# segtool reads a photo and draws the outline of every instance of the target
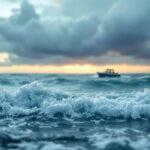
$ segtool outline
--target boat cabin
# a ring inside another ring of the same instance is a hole
[[[108,73],[115,73],[114,69],[106,69],[105,72]]]

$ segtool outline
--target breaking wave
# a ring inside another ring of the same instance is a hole
[[[150,118],[150,89],[146,89],[139,91],[134,91],[127,93],[119,93],[114,92],[107,94],[101,94],[93,96],[87,95],[89,94],[83,95],[71,95],[58,92],[54,92],[47,89],[43,87],[41,83],[37,82],[33,82],[22,86],[17,89],[11,91],[5,90],[0,91],[0,107],[1,117],[6,116],[12,117],[16,116],[29,115],[40,115],[45,117],[54,118],[66,117],[69,118],[88,118],[97,119],[104,118],[102,119],[123,118],[129,119],[146,118]]]

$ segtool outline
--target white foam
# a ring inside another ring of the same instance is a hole
[[[140,138],[136,141],[134,141],[130,142],[130,146],[136,150],[143,150],[141,149],[145,150],[149,150],[150,148],[150,144],[149,140],[143,137]]]
[[[61,144],[58,144],[50,142],[51,143],[46,144],[42,149],[43,150],[80,150],[78,149],[83,150],[85,149],[81,147],[71,147],[65,146]]]
[[[132,149],[137,150],[148,150],[150,149],[150,145],[149,140],[147,137],[141,136],[139,131],[138,130],[134,130],[134,132],[138,133],[140,135],[135,138],[134,139],[134,140],[129,137],[126,136],[126,131],[128,131],[127,127],[125,130],[125,128],[121,130],[119,129],[109,129],[105,131],[107,132],[99,134],[97,133],[89,137],[90,138],[90,142],[94,144],[92,145],[99,149],[104,149],[108,146],[113,145],[119,145],[123,147],[126,147],[126,150],[128,146],[129,147]]]
[[[96,95],[95,96],[85,95],[84,96],[80,95],[76,96],[70,95],[67,96],[61,93],[56,93],[44,88],[41,84],[37,82],[33,82],[33,83],[25,85],[11,92],[5,91],[0,91],[0,109],[2,109],[2,114],[11,116],[18,115],[29,115],[36,112],[45,115],[52,118],[55,114],[60,113],[67,117],[92,117],[96,115],[103,117],[115,118],[118,117],[127,118],[131,118],[135,119],[145,117],[150,119],[150,90],[146,89],[141,91],[132,92],[123,94],[119,93],[112,93]]]

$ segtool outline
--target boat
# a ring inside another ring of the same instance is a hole
[[[120,74],[115,72],[114,69],[107,69],[103,72],[97,72],[98,76],[101,77],[120,77],[121,75]]]

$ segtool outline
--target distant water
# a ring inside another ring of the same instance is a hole
[[[150,75],[146,74],[122,75],[122,78],[98,78],[97,75],[57,75],[41,74],[37,75],[33,74],[1,74],[0,77],[0,150],[21,150],[99,150],[150,150]]]

